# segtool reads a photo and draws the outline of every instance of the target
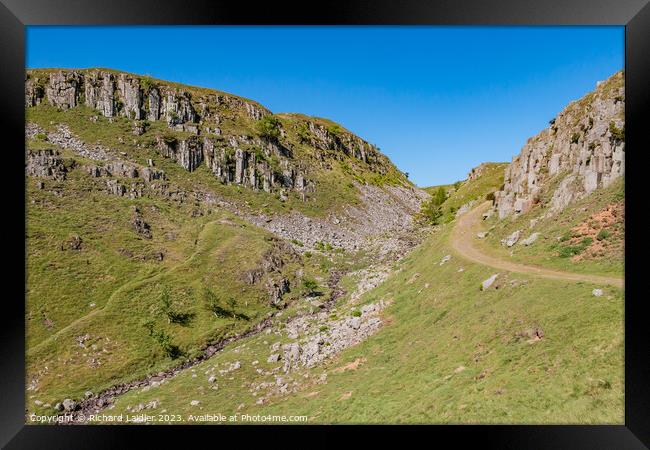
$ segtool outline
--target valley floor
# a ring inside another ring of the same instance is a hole
[[[211,358],[169,379],[121,394],[103,413],[111,416],[130,415],[137,420],[170,423],[221,422],[219,415],[238,417],[240,423],[261,421],[270,416],[301,416],[308,423],[624,423],[624,373],[623,292],[618,278],[581,275],[515,264],[480,253],[469,243],[481,211],[481,206],[453,223],[442,226],[386,274],[387,279],[358,296],[353,292],[338,301],[336,309],[320,318],[321,322],[301,327],[279,322],[265,332],[231,344]],[[291,360],[291,344],[325,346],[332,335],[327,329],[354,322],[356,316],[363,326],[380,317],[382,328],[368,333],[367,339],[315,364]],[[481,290],[481,283],[493,275],[497,275],[491,287]],[[601,289],[602,296],[593,296],[594,289]]]

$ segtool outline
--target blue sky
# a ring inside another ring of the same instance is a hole
[[[420,186],[449,183],[465,177],[470,168],[486,161],[510,161],[529,137],[540,131],[566,104],[594,89],[596,83],[624,67],[624,27],[233,27],[54,27],[32,26],[27,28],[27,67],[107,67],[198,86],[210,87],[256,100],[275,112],[298,112],[332,119],[376,145]]]

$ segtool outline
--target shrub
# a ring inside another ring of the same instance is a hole
[[[624,126],[621,130],[616,126],[614,122],[610,122],[609,126],[609,130],[611,134],[614,141],[617,142],[623,142],[625,141],[625,137]]]
[[[39,133],[35,135],[36,140],[45,141],[47,140],[47,135],[43,133]]]
[[[308,295],[310,295],[318,291],[319,286],[315,279],[309,278],[304,278],[302,282],[302,286],[305,291]]]
[[[323,251],[331,251],[333,248],[330,243],[318,241],[319,242],[316,242],[314,246],[316,250]]]
[[[328,127],[327,130],[330,134],[332,134],[336,136],[340,135],[343,131],[338,125],[335,124]]]
[[[144,77],[140,79],[140,85],[144,93],[146,94],[150,92],[156,86],[152,78],[148,77]]]
[[[180,350],[178,346],[173,344],[171,336],[162,330],[158,330],[156,331],[152,331],[152,336],[159,345],[165,354],[173,359],[177,358],[181,354]]]
[[[162,140],[168,145],[172,145],[176,144],[177,140],[177,139],[174,135],[168,134],[166,134],[162,136]]]
[[[280,135],[280,122],[278,118],[272,115],[267,115],[262,118],[257,122],[256,127],[258,133],[261,137],[274,140],[278,139]]]
[[[167,319],[169,323],[183,324],[184,325],[188,323],[192,318],[193,314],[188,313],[184,313],[176,310],[173,305],[173,302],[170,296],[168,289],[165,288],[162,293],[160,298],[161,306],[161,310],[163,314]]]
[[[573,144],[577,144],[578,143],[580,138],[580,134],[578,132],[574,132],[571,136],[571,141],[569,141]]]
[[[354,317],[360,317],[362,315],[360,311],[356,309],[352,311],[351,315]]]
[[[599,231],[596,237],[597,240],[600,241],[606,239],[611,236],[611,232],[608,230],[603,229]]]
[[[560,257],[564,258],[577,255],[586,249],[594,240],[590,237],[585,237],[580,243],[576,245],[570,246],[563,246],[558,249],[559,255]]]

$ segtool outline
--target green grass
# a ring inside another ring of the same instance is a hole
[[[486,163],[481,176],[475,180],[463,182],[457,191],[453,192],[445,202],[444,207],[447,211],[452,210],[457,210],[463,205],[473,200],[480,200],[484,199],[486,195],[499,189],[503,183],[505,169],[509,163]]]
[[[361,344],[347,350],[321,367],[292,374],[287,378],[300,384],[298,393],[273,398],[268,404],[258,405],[249,388],[251,382],[274,381],[274,377],[257,373],[255,367],[268,371],[279,365],[266,363],[270,344],[278,340],[277,336],[259,336],[229,347],[213,358],[155,388],[133,391],[119,398],[111,414],[126,412],[125,408],[156,399],[161,405],[148,413],[198,414],[208,412],[262,414],[306,415],[314,423],[623,423],[623,298],[621,289],[606,288],[604,297],[594,298],[591,284],[545,280],[517,274],[501,274],[500,288],[481,292],[478,284],[495,272],[491,269],[466,262],[455,256],[442,267],[438,263],[444,254],[452,253],[447,245],[449,225],[431,237],[400,264],[402,270],[362,297],[362,303],[388,299],[394,303],[383,313],[386,324],[381,331]],[[221,368],[236,359],[243,367],[233,375],[218,377],[218,390],[210,389],[205,371]],[[520,334],[533,327],[542,328],[545,337],[531,344]],[[362,362],[356,370],[335,371],[340,367],[357,360]],[[314,381],[324,371],[329,375],[324,385]],[[201,401],[200,407],[189,406],[194,399]],[[416,273],[420,275],[413,283],[408,283]]]
[[[571,257],[581,254],[590,242],[572,242],[572,228],[587,221],[591,215],[599,211],[608,205],[624,202],[624,181],[621,177],[606,188],[597,190],[585,198],[574,203],[559,213],[544,219],[539,218],[548,211],[542,207],[543,201],[525,214],[516,217],[512,216],[500,221],[494,216],[486,222],[486,228],[493,228],[485,239],[476,240],[476,245],[483,248],[488,252],[522,263],[540,265],[572,272],[622,276],[624,271],[624,224],[622,220],[600,234],[601,240],[606,242],[608,247],[600,257],[583,258],[577,261]],[[499,241],[516,230],[522,230],[521,241],[534,232],[541,232],[540,236],[534,244],[527,246],[517,244],[510,248],[502,247]],[[533,228],[529,228],[530,220],[539,219]]]
[[[263,281],[251,286],[244,283],[244,272],[257,266],[263,253],[272,247],[269,233],[250,225],[223,211],[204,209],[203,217],[192,217],[193,204],[179,204],[154,198],[125,199],[100,192],[103,179],[91,179],[79,168],[70,171],[65,182],[46,181],[46,190],[36,189],[37,180],[28,179],[27,230],[27,377],[38,384],[37,399],[52,404],[65,398],[80,398],[86,390],[96,391],[178,363],[165,355],[144,327],[144,322],[153,321],[155,328],[168,334],[186,357],[191,357],[203,346],[224,336],[250,327],[272,310]],[[205,288],[211,289],[229,311],[228,298],[235,298],[237,317],[217,317],[203,305]],[[322,278],[319,257],[301,264],[288,260],[283,269],[294,288],[300,284],[293,272],[300,266],[306,276]],[[133,231],[130,222],[132,205],[138,206],[145,221],[151,225],[154,237],[150,240],[141,238]],[[161,298],[164,288],[170,292],[174,311],[186,315],[187,324],[169,323],[161,309]],[[80,250],[61,249],[61,245],[74,234],[82,237]],[[165,254],[163,261],[158,261],[154,256],[159,250]],[[83,348],[76,339],[89,335]],[[290,302],[300,290],[285,296]],[[63,195],[55,195],[52,190],[60,190]]]

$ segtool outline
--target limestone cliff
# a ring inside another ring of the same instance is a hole
[[[598,83],[596,89],[579,100],[571,103],[550,122],[550,126],[528,141],[506,170],[503,189],[495,193],[495,208],[500,218],[515,214],[524,213],[542,200],[542,194],[547,191],[550,195],[546,205],[551,213],[559,211],[572,202],[600,188],[608,185],[617,178],[624,175],[625,140],[624,135],[624,114],[625,96],[623,72],[617,72],[608,79]]]
[[[150,122],[164,122],[168,131],[161,134],[159,126],[151,142],[159,154],[174,161],[191,172],[203,165],[224,184],[234,184],[270,192],[277,190],[293,190],[303,197],[315,188],[314,167],[328,167],[320,163],[329,159],[342,160],[348,158],[356,160],[363,170],[383,176],[390,172],[399,184],[411,185],[405,178],[376,147],[335,124],[329,126],[324,120],[293,114],[273,116],[271,111],[252,101],[213,90],[186,86],[146,77],[105,69],[64,70],[54,69],[36,69],[26,71],[25,100],[27,108],[47,105],[62,110],[80,107],[91,108],[106,118],[125,117],[133,121],[133,134],[139,136],[146,133]],[[268,116],[272,116],[270,133],[258,132],[258,125]],[[309,156],[317,161],[310,161],[295,156],[299,148],[310,148]]]

